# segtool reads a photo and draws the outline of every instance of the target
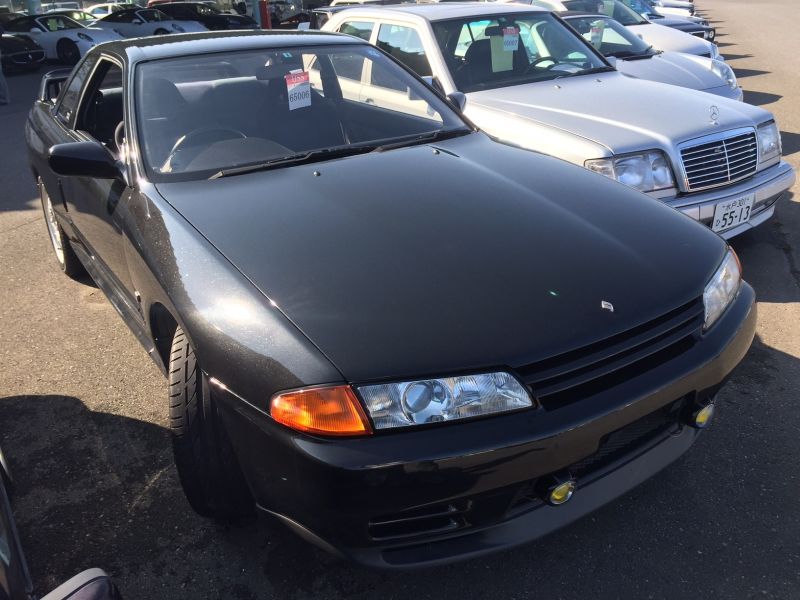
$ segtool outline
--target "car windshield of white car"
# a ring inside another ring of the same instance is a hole
[[[646,58],[656,54],[652,47],[613,19],[583,16],[581,17],[569,17],[566,22],[572,27],[588,42],[604,55],[619,58]]]
[[[565,9],[571,11],[592,12],[605,15],[613,18],[625,26],[648,24],[649,22],[639,14],[618,0],[564,0],[563,2]]]
[[[434,33],[457,88],[464,93],[592,73],[610,69],[576,33],[548,13],[527,12],[519,14],[502,14],[479,18],[442,21],[432,23]]]
[[[224,176],[251,170],[275,168],[352,154],[385,150],[469,133],[473,130],[432,90],[371,45],[346,45],[274,48],[172,58],[142,63],[135,70],[134,102],[143,162],[152,181],[172,181]]]
[[[38,23],[44,27],[47,31],[52,32],[70,29],[84,29],[82,25],[75,21],[66,17],[60,16],[54,16],[52,17],[45,17],[38,19]]]
[[[142,10],[137,12],[137,16],[143,19],[147,22],[157,22],[171,20],[171,17],[164,13],[158,10]]]

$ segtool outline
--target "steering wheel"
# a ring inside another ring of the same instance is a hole
[[[528,74],[535,67],[539,64],[543,62],[551,62],[552,64],[545,68],[550,69],[557,64],[559,64],[557,60],[550,56],[540,56],[532,61],[525,70],[523,74]]]
[[[187,150],[194,148],[199,151],[205,146],[213,143],[236,138],[246,139],[247,135],[240,131],[235,129],[216,127],[207,127],[194,130],[178,139],[173,146],[168,155],[161,169],[162,172],[172,172],[177,168],[179,169],[185,167],[191,160],[194,156],[188,156]]]

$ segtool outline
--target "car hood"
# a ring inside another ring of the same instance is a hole
[[[521,127],[527,121],[541,123],[593,141],[606,147],[613,153],[629,152],[655,148],[671,151],[677,143],[726,129],[756,125],[771,118],[769,113],[757,107],[696,91],[652,81],[631,79],[618,72],[558,79],[558,87],[552,81],[520,85],[469,93],[466,108],[468,116],[472,104],[518,118]],[[708,113],[712,104],[719,107],[718,126],[712,126]],[[478,121],[478,125],[492,133],[490,124]]]
[[[480,132],[431,146],[417,146],[207,181],[156,184],[159,193],[257,287],[330,359],[350,382],[526,364],[603,338],[654,318],[699,296],[724,255],[725,242],[691,219],[627,187],[560,160],[492,142]],[[600,309],[603,299],[614,304],[615,312]],[[203,258],[176,256],[176,262]],[[224,305],[226,291],[220,289],[220,303]]]
[[[31,39],[23,36],[19,36],[4,34],[0,36],[0,50],[5,53],[10,53],[37,50],[41,50],[41,47]]]
[[[112,23],[103,24],[102,26],[98,23],[97,23],[91,27],[85,27],[89,36],[96,42],[110,41],[119,40],[122,36],[115,31],[113,31]]]
[[[653,23],[627,26],[630,30],[658,50],[680,52],[699,55],[709,55],[711,50],[709,42],[680,30]]]
[[[623,74],[634,78],[651,80],[687,88],[699,90],[705,90],[725,85],[722,79],[699,61],[703,61],[710,66],[712,60],[674,52],[664,52],[647,59],[618,60],[615,67]]]

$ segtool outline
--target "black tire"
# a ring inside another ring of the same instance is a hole
[[[76,44],[72,40],[66,39],[61,39],[57,44],[57,55],[60,62],[69,65],[73,65],[77,63],[80,58],[80,52]]]
[[[194,351],[182,329],[178,326],[173,339],[170,356],[169,373],[169,400],[170,422],[174,458],[184,492],[192,508],[200,515],[225,521],[238,521],[254,515],[254,503],[235,456],[221,419],[213,403],[196,360]]]
[[[167,30],[160,28],[154,31],[154,35],[165,35],[169,33]]]
[[[51,199],[40,176],[37,180],[37,186],[39,190],[41,203],[48,232],[55,257],[63,273],[74,279],[78,279],[85,275],[86,271],[75,253],[67,236],[55,216]]]

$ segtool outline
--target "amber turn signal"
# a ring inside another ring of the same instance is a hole
[[[348,436],[367,435],[372,433],[372,429],[359,401],[349,386],[336,386],[304,389],[286,392],[276,395],[271,399],[270,414],[277,422],[296,430],[316,434],[332,436]]]

